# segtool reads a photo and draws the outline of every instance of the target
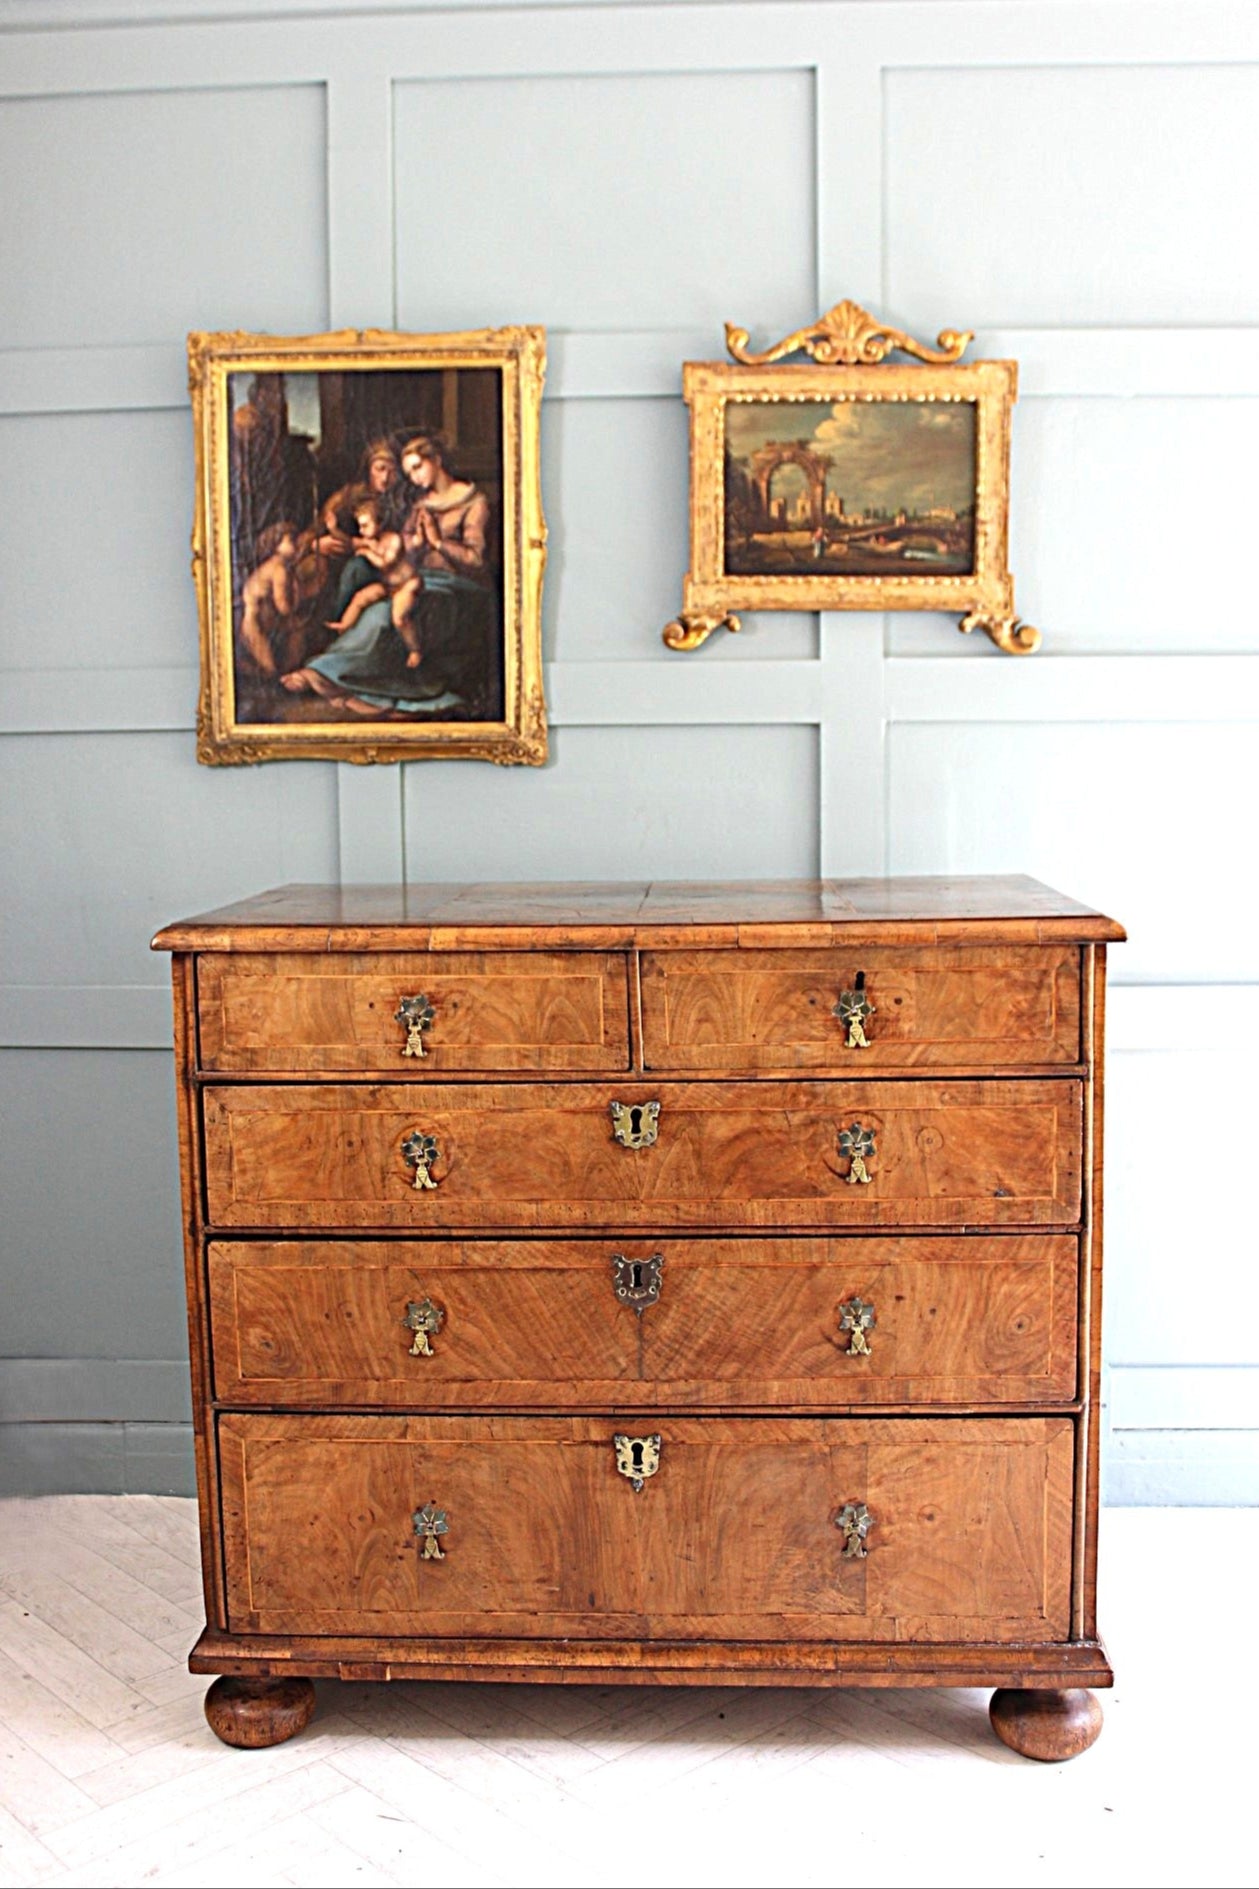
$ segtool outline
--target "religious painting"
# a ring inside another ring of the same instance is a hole
[[[1027,653],[1040,643],[1039,632],[1016,618],[1007,561],[1010,415],[1017,388],[1017,364],[1003,360],[956,364],[972,336],[945,330],[932,350],[845,302],[815,324],[758,355],[751,352],[746,331],[729,326],[726,339],[735,363],[685,363],[684,395],[691,412],[691,568],[685,577],[683,609],[663,634],[673,649],[695,649],[717,629],[739,629],[739,610],[957,610],[964,630],[981,629],[1009,653]],[[921,365],[884,364],[893,346],[918,357]],[[777,363],[802,351],[814,357],[810,365]]]
[[[202,668],[197,757],[209,765],[316,756],[369,763],[440,756],[540,765],[548,751],[541,674],[540,611],[545,539],[540,490],[537,422],[546,360],[543,330],[519,327],[430,337],[354,331],[292,340],[245,334],[193,334],[188,340],[197,452],[197,503],[193,553],[201,616]]]

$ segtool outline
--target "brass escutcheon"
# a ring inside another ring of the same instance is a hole
[[[877,1323],[874,1306],[856,1297],[839,1305],[840,1321],[840,1330],[851,1334],[846,1355],[870,1355],[871,1349],[865,1335],[867,1331],[874,1329]]]
[[[617,1434],[613,1437],[617,1470],[630,1481],[635,1492],[641,1492],[645,1481],[656,1474],[660,1464],[662,1438],[660,1434],[639,1438],[632,1438],[624,1434]]]
[[[662,1288],[663,1255],[658,1253],[641,1260],[632,1259],[620,1254],[613,1254],[611,1260],[613,1270],[615,1295],[620,1302],[633,1308],[640,1319],[646,1307],[658,1301]]]
[[[430,1169],[438,1156],[438,1145],[434,1137],[414,1128],[401,1143],[401,1152],[406,1163],[416,1171],[412,1185],[416,1191],[435,1189],[439,1183],[431,1176]]]
[[[426,1054],[421,1032],[434,1020],[435,1012],[426,994],[422,994],[402,999],[394,1019],[405,1026],[407,1031],[407,1041],[400,1054],[407,1057],[417,1056],[422,1057]]]
[[[845,1178],[849,1184],[870,1185],[873,1179],[866,1167],[866,1158],[877,1153],[873,1133],[855,1122],[848,1128],[839,1132],[838,1141],[840,1154],[847,1157],[850,1163],[849,1172]]]
[[[875,1014],[875,1008],[868,1000],[861,979],[856,987],[842,992],[832,1012],[847,1029],[846,1047],[851,1049],[871,1047],[864,1028],[865,1022]]]
[[[848,1502],[836,1516],[836,1526],[840,1528],[844,1536],[843,1558],[867,1558],[868,1552],[864,1541],[875,1521],[865,1504]]]
[[[609,1105],[613,1123],[614,1138],[622,1146],[633,1149],[642,1149],[654,1145],[657,1139],[661,1105],[659,1101],[649,1101],[641,1104],[631,1105],[613,1101]]]
[[[422,1301],[408,1303],[406,1317],[400,1322],[415,1335],[409,1350],[409,1356],[431,1356],[435,1354],[429,1339],[437,1334],[444,1320],[445,1312],[426,1297]]]
[[[413,1525],[416,1536],[423,1541],[421,1559],[441,1559],[446,1558],[438,1539],[449,1532],[446,1512],[431,1501],[413,1513]]]

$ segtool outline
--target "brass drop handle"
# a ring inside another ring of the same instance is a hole
[[[422,1057],[426,1054],[424,1046],[422,1032],[433,1022],[435,1011],[426,994],[421,993],[414,996],[402,998],[394,1019],[405,1026],[407,1033],[406,1043],[401,1052],[404,1057]]]
[[[627,1104],[614,1101],[609,1104],[613,1127],[614,1139],[623,1147],[634,1149],[648,1148],[656,1143],[661,1105],[657,1099],[638,1104]]]
[[[877,1153],[874,1134],[854,1121],[849,1127],[840,1131],[838,1137],[839,1153],[849,1160],[849,1170],[845,1178],[850,1185],[870,1185],[874,1177],[867,1171],[866,1160]]]
[[[655,1475],[659,1469],[663,1437],[658,1433],[645,1437],[631,1437],[625,1434],[616,1434],[613,1438],[617,1471],[630,1481],[635,1493],[641,1492],[645,1481]]]
[[[414,1169],[413,1187],[416,1191],[433,1190],[440,1184],[432,1177],[430,1170],[439,1153],[438,1145],[434,1137],[417,1128],[411,1131],[401,1143],[401,1152],[406,1164]]]
[[[447,1513],[431,1501],[413,1513],[412,1520],[415,1533],[422,1543],[421,1559],[446,1559],[439,1538],[449,1533]]]
[[[415,1356],[435,1356],[430,1338],[438,1333],[444,1321],[445,1312],[426,1296],[422,1301],[408,1303],[406,1315],[400,1323],[414,1334],[408,1355]]]
[[[641,1260],[632,1259],[620,1254],[611,1255],[614,1291],[618,1301],[633,1308],[640,1318],[646,1308],[659,1300],[662,1290],[663,1254],[658,1253]]]
[[[840,1331],[850,1333],[850,1341],[845,1355],[854,1356],[858,1355],[871,1356],[871,1349],[865,1334],[874,1329],[877,1323],[874,1304],[863,1302],[858,1296],[839,1305]]]
[[[836,1525],[842,1532],[844,1537],[843,1558],[866,1558],[869,1553],[865,1545],[866,1538],[874,1524],[874,1518],[864,1503],[845,1503],[836,1518]]]
[[[871,1046],[864,1026],[876,1012],[865,991],[865,972],[857,972],[854,987],[841,992],[832,1014],[836,1016],[847,1031],[845,1047],[851,1049],[867,1048]]]

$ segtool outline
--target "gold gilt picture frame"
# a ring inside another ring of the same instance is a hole
[[[539,466],[539,415],[546,364],[545,330],[517,326],[432,336],[357,329],[291,339],[247,333],[193,333],[187,339],[196,453],[193,571],[200,616],[201,667],[196,756],[207,766],[318,758],[363,763],[462,758],[538,766],[548,757],[541,646],[541,595],[547,545]]]
[[[1016,618],[1008,555],[1010,422],[1017,391],[1017,364],[1003,360],[958,364],[973,335],[945,330],[932,349],[844,301],[819,320],[758,354],[750,350],[748,331],[727,324],[730,361],[684,363],[682,392],[690,411],[690,558],[681,613],[664,629],[664,642],[678,651],[697,648],[718,629],[739,630],[739,611],[958,611],[962,631],[983,630],[1002,651],[1024,655],[1039,647],[1040,632]],[[917,365],[887,364],[894,349],[916,357]],[[803,352],[809,363],[778,364]]]

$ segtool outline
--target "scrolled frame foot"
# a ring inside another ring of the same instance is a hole
[[[670,649],[688,651],[699,648],[718,630],[724,628],[732,633],[741,631],[741,619],[735,614],[689,614],[683,613],[666,625],[661,638]]]
[[[1000,616],[975,610],[960,619],[958,627],[961,632],[968,634],[978,628],[988,635],[997,648],[1008,654],[1031,654],[1039,648],[1042,640],[1041,631],[1014,616]]]
[[[260,1749],[284,1742],[304,1730],[314,1714],[316,1700],[313,1682],[307,1678],[257,1679],[221,1675],[209,1688],[204,1703],[205,1717],[219,1740],[235,1748]]]
[[[1043,1762],[1062,1762],[1080,1755],[1096,1741],[1103,1727],[1103,1713],[1093,1692],[1083,1689],[1026,1689],[1004,1688],[994,1692],[988,1710],[994,1733],[1009,1747],[1027,1758]]]

